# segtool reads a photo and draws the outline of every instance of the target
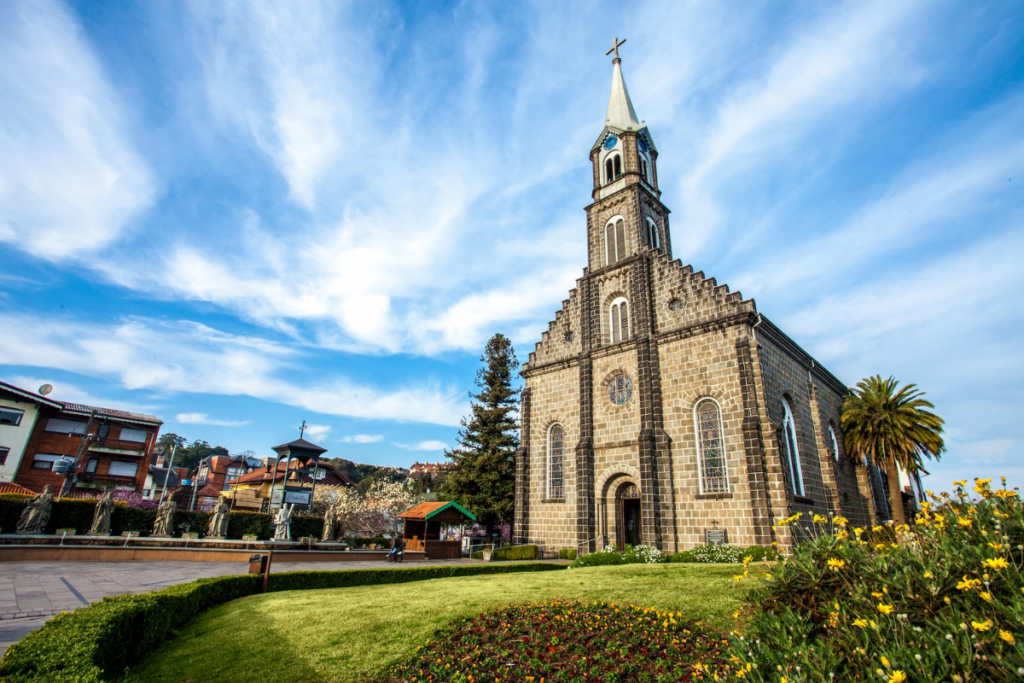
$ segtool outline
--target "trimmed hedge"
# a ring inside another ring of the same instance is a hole
[[[559,559],[574,560],[577,558],[577,550],[572,548],[564,548],[559,550]]]
[[[367,548],[371,545],[376,545],[382,548],[390,548],[390,539],[380,536],[375,537],[357,537],[348,539],[348,543],[353,547],[358,548]]]
[[[495,549],[492,554],[491,559],[494,561],[511,561],[534,560],[538,558],[538,545],[521,545]]]
[[[241,575],[198,580],[142,595],[121,595],[57,616],[10,648],[0,662],[0,678],[9,683],[97,683],[122,680],[125,672],[202,612],[218,605],[257,593],[260,588],[260,575]],[[302,571],[271,574],[268,591],[303,590],[389,584],[453,577],[563,569],[558,565],[532,563],[516,565],[471,565],[392,569],[364,569],[333,571]]]
[[[74,528],[78,534],[86,534],[91,527],[96,501],[92,499],[65,499],[53,503],[53,509],[46,531],[51,534],[62,528]],[[146,536],[151,535],[156,517],[156,510],[132,508],[121,502],[116,502],[111,518],[111,535],[118,536],[127,531]],[[229,517],[228,538],[241,539],[243,535],[255,535],[262,539],[271,539],[273,516],[268,514],[240,511],[232,511]],[[31,497],[18,494],[0,494],[0,530],[4,533],[14,533],[26,501]],[[187,532],[198,532],[201,536],[205,536],[211,512],[178,510],[174,517],[175,535],[180,536]],[[320,539],[323,528],[323,517],[296,515],[292,519],[291,529],[293,539],[309,536]],[[368,543],[379,539],[367,539]],[[387,540],[380,539],[385,545]]]

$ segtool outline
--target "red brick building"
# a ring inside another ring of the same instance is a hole
[[[409,477],[414,480],[416,480],[428,474],[433,478],[436,478],[441,469],[441,465],[437,463],[424,463],[414,462],[409,471]]]
[[[100,492],[110,487],[139,491],[143,489],[162,421],[152,415],[58,401],[48,401],[39,405],[39,413],[14,477],[14,482],[30,488],[35,488],[49,484],[56,489],[64,485],[64,475],[53,472],[54,466],[63,456],[73,459],[82,451],[74,471],[78,478],[73,489],[78,493],[93,491]]]

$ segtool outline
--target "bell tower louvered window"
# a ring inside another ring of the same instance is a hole
[[[605,230],[606,265],[611,265],[626,257],[625,230],[624,219],[618,216],[607,222]]]
[[[660,242],[658,225],[652,218],[648,217],[646,220],[647,232],[647,243],[650,248],[660,249]]]
[[[628,302],[625,298],[621,297],[614,300],[611,305],[609,311],[609,317],[610,343],[614,344],[626,340],[630,339],[629,321]]]

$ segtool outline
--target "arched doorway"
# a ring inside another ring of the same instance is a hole
[[[626,544],[634,546],[640,545],[642,541],[641,528],[641,505],[640,494],[638,486],[630,481],[620,485],[616,491],[617,518],[618,522],[617,545],[621,551]]]

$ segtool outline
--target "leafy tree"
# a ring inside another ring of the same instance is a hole
[[[898,525],[905,522],[897,465],[911,474],[920,472],[923,457],[938,459],[945,448],[942,435],[944,421],[930,410],[935,406],[923,398],[924,394],[912,383],[900,389],[895,378],[882,379],[879,374],[861,381],[844,402],[841,423],[847,454],[857,462],[866,457],[868,462],[881,466],[887,473],[890,504],[893,519]]]
[[[479,521],[490,530],[498,523],[512,520],[514,504],[515,453],[519,446],[518,389],[513,388],[512,381],[519,364],[510,340],[500,333],[494,335],[487,344],[475,382],[479,389],[477,394],[471,394],[471,415],[463,419],[457,447],[444,453],[449,462],[440,493],[443,497],[459,503],[477,515]]]
[[[176,445],[180,450],[187,443],[187,439],[172,432],[161,434],[154,447],[155,452],[169,456]]]

